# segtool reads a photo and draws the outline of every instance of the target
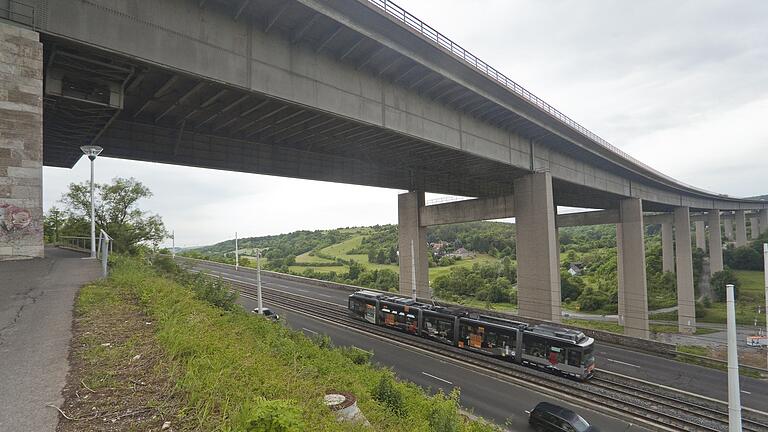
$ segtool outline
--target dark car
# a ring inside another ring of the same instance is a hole
[[[541,402],[530,412],[529,423],[536,431],[543,432],[600,432],[597,428],[591,425],[579,415],[568,409],[560,406],[545,402]]]
[[[279,315],[275,312],[268,308],[262,308],[261,314],[267,318],[270,319],[274,321],[278,321],[279,319]],[[251,313],[258,314],[259,314],[258,308],[254,308]]]

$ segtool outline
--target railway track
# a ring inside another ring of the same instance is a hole
[[[577,404],[586,401],[622,415],[642,419],[653,429],[668,431],[728,431],[727,403],[693,395],[621,375],[597,370],[594,378],[587,383],[578,382],[532,368],[522,366],[464,350],[386,328],[372,325],[349,317],[346,308],[338,304],[264,286],[262,292],[263,299],[269,304],[366,333],[459,362],[480,370],[493,373],[515,383],[529,385],[534,384],[544,392],[560,398],[567,397]],[[755,410],[744,409],[742,415],[743,431],[768,432],[768,415]],[[255,298],[256,294],[254,285],[222,276],[244,297]],[[314,302],[314,306],[307,305],[308,301]],[[324,307],[318,308],[317,303]]]

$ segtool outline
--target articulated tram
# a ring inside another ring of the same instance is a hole
[[[594,356],[594,339],[586,336],[580,331],[548,325],[531,326],[523,322],[482,315],[470,314],[466,310],[419,303],[411,299],[363,290],[349,296],[348,305],[350,316],[377,325],[388,327],[446,344],[519,363],[541,368],[582,380],[590,379],[595,365]]]

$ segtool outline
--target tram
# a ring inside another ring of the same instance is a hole
[[[376,325],[387,327],[449,345],[549,371],[582,380],[591,378],[595,365],[594,354],[594,339],[579,331],[545,324],[531,326],[524,322],[471,313],[463,309],[425,304],[410,299],[362,289],[350,295],[348,299],[348,309],[351,317]]]

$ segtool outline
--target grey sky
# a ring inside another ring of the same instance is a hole
[[[397,3],[608,141],[661,171],[691,185],[735,196],[768,194],[768,120],[768,1],[618,1],[402,0]],[[236,229],[243,237],[301,230],[396,222],[396,194],[400,191],[125,161],[102,158],[97,162],[97,181],[104,182],[115,176],[135,177],[150,187],[155,196],[142,207],[162,215],[169,228],[176,231],[179,245],[201,245],[231,238]],[[73,170],[44,168],[44,196],[46,209],[54,204],[69,183],[87,180],[87,160],[81,160]]]

